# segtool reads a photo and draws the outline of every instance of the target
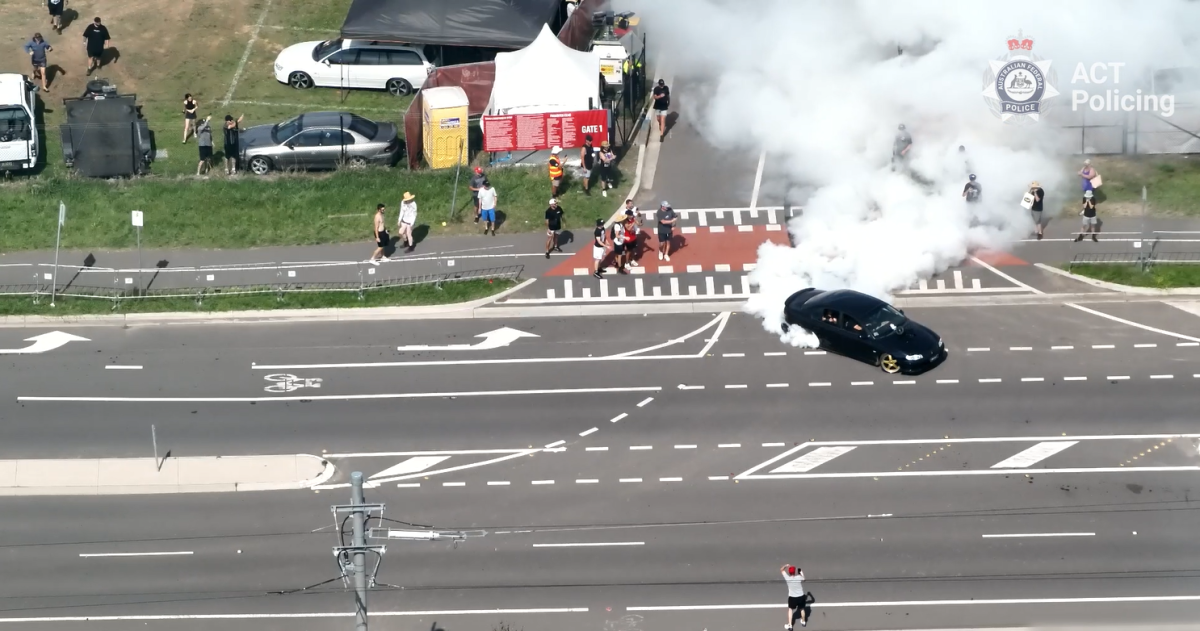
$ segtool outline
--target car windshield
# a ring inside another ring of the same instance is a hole
[[[276,144],[280,144],[298,133],[301,129],[300,116],[274,126],[272,130],[272,139]]]
[[[872,338],[879,339],[895,334],[899,328],[904,326],[907,321],[906,317],[890,305],[884,305],[869,316],[866,320],[865,329]]]
[[[315,47],[313,51],[313,61],[320,61],[333,52],[342,48],[343,41],[340,37],[322,42]]]
[[[31,125],[27,114],[24,109],[17,107],[0,107],[0,135],[10,140],[28,140],[30,136]]]
[[[371,121],[356,115],[352,115],[350,120],[349,129],[368,139],[373,139],[378,132],[378,125]]]

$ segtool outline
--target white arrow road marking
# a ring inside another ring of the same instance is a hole
[[[0,354],[38,354],[59,348],[72,341],[90,341],[90,339],[59,331],[52,331],[47,333],[42,334],[28,338],[23,341],[34,342],[30,346],[20,349],[0,349]]]
[[[418,345],[398,346],[397,351],[410,351],[447,350],[451,351],[474,350],[487,350],[506,347],[516,340],[525,337],[531,337],[535,338],[540,336],[507,327],[504,327],[475,336],[484,340],[475,344],[456,344],[440,346]]]
[[[422,471],[440,463],[450,458],[450,456],[437,455],[439,456],[418,456],[410,458],[384,470],[370,476],[369,479],[372,479],[385,476],[415,473]]]

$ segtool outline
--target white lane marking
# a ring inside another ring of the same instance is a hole
[[[993,469],[1014,468],[1025,468],[1056,454],[1078,443],[1078,441],[1048,441],[1039,443],[1020,452],[992,466]]]
[[[1069,376],[1064,378],[1065,381],[1086,381],[1088,377],[1084,376]]]
[[[1023,382],[1043,382],[1045,378],[1037,377],[1025,377],[1020,380]]]
[[[444,455],[428,455],[424,456],[417,456],[409,458],[393,466],[370,476],[368,479],[415,473],[423,471],[440,463],[450,458],[452,456]]]
[[[971,347],[966,350],[969,352],[986,352],[990,351],[990,347]]]
[[[170,552],[151,552],[129,553],[83,553],[79,554],[79,558],[127,557],[144,557],[167,556],[186,556],[193,555],[194,551],[174,551]]]
[[[443,482],[442,485],[444,487],[465,487],[466,482]]]
[[[560,440],[546,445],[545,448],[548,449],[556,447],[565,444],[566,440]]]
[[[531,544],[535,548],[553,548],[576,547],[605,547],[628,546],[644,546],[645,542],[581,542],[579,543],[565,543],[543,544]]]
[[[872,381],[852,381],[850,385],[855,386],[872,385],[875,383]]]
[[[227,107],[232,99],[241,77],[245,69],[248,59],[259,36],[272,5],[273,0],[267,0],[267,1],[261,13],[252,30],[244,52],[239,62],[230,86],[221,103],[221,107]]]
[[[785,383],[774,383],[770,384],[767,384],[766,387],[769,388],[785,388],[789,387],[789,384]]]
[[[723,475],[721,476],[709,476],[708,479],[710,481],[722,481],[729,480],[729,475]]]
[[[537,453],[542,450],[536,449],[527,449],[513,452],[503,456],[483,461],[442,469],[430,471],[426,470],[416,473],[396,476],[384,477],[377,479],[372,479],[372,483],[379,484],[429,476],[480,467],[530,455]]]
[[[722,357],[728,358],[739,357],[743,357],[746,355],[743,353],[724,353],[723,352]]]
[[[1033,347],[1025,346],[1023,347],[1010,347],[1009,351],[1031,351]]]
[[[621,483],[639,483],[643,481],[642,478],[622,478],[618,480]]]
[[[993,266],[983,261],[977,257],[971,255],[970,259],[975,263],[1017,286],[1036,294],[1044,294],[1045,292],[1022,282],[1005,273],[1001,272]]]
[[[959,379],[938,379],[935,383],[944,384],[955,384],[959,383]]]
[[[677,387],[681,390],[702,390],[706,387],[702,385],[690,385],[692,386],[686,385],[681,384]]]
[[[653,401],[655,399],[652,397],[647,397],[647,398],[643,400],[637,404],[637,407],[641,408]]]
[[[728,322],[731,315],[731,312],[724,312],[717,317],[718,324],[712,336],[697,355],[698,357],[702,357],[706,356],[713,345],[717,342]]]
[[[1071,345],[1063,345],[1061,346],[1053,346],[1052,345],[1051,350],[1073,350],[1075,346]]]
[[[142,370],[144,366],[140,365],[105,365],[105,370]]]
[[[997,378],[982,378],[978,379],[979,383],[1001,383],[1003,379]]]
[[[946,290],[946,284],[944,279],[938,279],[936,280],[937,290],[942,291]]]
[[[1167,374],[1168,375],[1152,375],[1151,374],[1150,379],[1173,379],[1175,375],[1171,375]]]
[[[854,450],[855,446],[843,446],[839,447],[821,447],[805,454],[798,458],[771,471],[771,473],[806,473],[817,467]]]
[[[1095,536],[1095,532],[1064,532],[1060,533],[1023,533],[1001,534],[983,534],[981,538],[1025,538],[1064,537],[1086,537]]]
[[[487,484],[489,486],[509,486],[511,482],[507,481],[488,481]]]
[[[602,447],[588,447],[584,450],[586,451],[608,451],[610,447],[604,446]]]
[[[1128,376],[1108,376],[1106,379],[1114,381],[1128,380],[1131,378]]]
[[[964,289],[963,281],[963,277],[960,270],[953,270],[953,275],[954,285],[955,289]]]
[[[894,386],[895,385],[915,385],[917,381],[913,380],[897,380],[892,382]]]
[[[811,387],[828,387],[832,385],[830,382],[810,382],[808,385]]]
[[[113,621],[156,621],[179,620],[230,620],[351,618],[355,617],[355,612],[304,612],[302,613],[237,613],[215,614],[171,614],[149,615],[104,616],[35,617],[19,618],[0,618],[0,623],[37,622],[90,622]],[[561,613],[586,613],[590,610],[586,607],[572,608],[505,609],[403,611],[388,611],[372,610],[370,615],[380,617],[414,617],[464,615],[542,614]]]
[[[785,356],[788,354],[785,352],[764,352],[764,356],[770,357],[781,356]]]
[[[661,482],[681,482],[683,477],[660,477],[659,480]]]
[[[766,150],[764,149],[760,154],[757,166],[751,197],[749,209],[756,210],[766,159]]]
[[[1114,349],[1115,345],[1108,344],[1106,345],[1092,345],[1091,348],[1094,349]]]
[[[1165,596],[1134,596],[1055,598],[941,600],[921,601],[868,601],[846,602],[820,602],[812,604],[814,608],[893,608],[930,606],[1064,604],[1138,603],[1153,602],[1187,602],[1200,601],[1200,595],[1169,595]],[[690,605],[674,605],[627,607],[625,611],[687,611],[720,610],[783,609],[787,604],[771,603],[766,604]],[[88,620],[97,620],[100,618],[88,618]]]
[[[719,443],[718,448],[740,448],[742,444],[738,443],[729,443],[727,444],[720,444]]]
[[[1165,335],[1179,339],[1200,343],[1200,338],[1180,334],[1152,327],[1111,315],[1072,303],[1066,303],[1066,306],[1070,307],[1117,322],[1145,330]]]
[[[1158,345],[1154,343],[1145,343],[1141,344],[1134,344],[1134,348],[1156,348]]]
[[[639,445],[637,446],[630,446],[629,449],[632,450],[652,450],[652,446],[646,445]]]
[[[675,449],[696,449],[698,445],[690,444],[679,444],[674,446]]]
[[[554,480],[535,480],[530,483],[533,485],[554,485]]]
[[[726,384],[725,387],[727,389],[745,389],[749,387],[744,384]]]
[[[818,356],[819,355],[826,355],[827,353],[826,351],[818,350],[813,350],[811,351],[804,351],[804,355]]]
[[[611,419],[610,418],[610,422],[615,423],[628,417],[628,413],[622,413],[617,416]]]
[[[579,434],[580,437],[584,437],[589,435],[598,431],[598,427],[594,427],[592,428],[584,431],[580,433]]]
[[[851,479],[874,478],[929,477],[1008,475],[1027,472],[1027,469],[984,469],[980,470],[900,471],[886,471],[843,473],[816,473],[739,475],[734,479],[745,480],[787,480],[810,479]],[[1200,472],[1200,466],[1164,466],[1160,467],[1113,467],[1037,469],[1037,474],[1074,474],[1131,473]]]
[[[660,392],[662,387],[627,387],[625,388],[577,388],[499,391],[473,391],[430,393],[398,393],[343,395],[312,395],[257,397],[102,397],[76,396],[59,397],[49,396],[20,396],[17,401],[36,402],[106,402],[207,403],[227,403],[299,401],[336,401],[359,400],[442,398],[466,397],[513,396],[529,395],[605,393],[618,391],[627,392]]]
[[[400,483],[395,486],[398,488],[418,488],[422,485],[419,483]]]
[[[326,458],[352,458],[377,457],[424,456],[432,456],[443,455],[447,456],[460,455],[512,454],[522,454],[535,453],[541,450],[525,448],[527,449],[489,449],[467,450],[445,450],[386,452],[361,452],[326,454],[321,455]]]
[[[600,480],[596,479],[576,479],[575,482],[577,484],[598,484]]]
[[[1200,346],[1200,342],[1179,342],[1175,344],[1178,347],[1193,347]]]
[[[779,442],[775,442],[777,443],[762,443],[762,447],[781,447],[785,446],[785,443]]]

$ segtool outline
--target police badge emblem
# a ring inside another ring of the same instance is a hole
[[[1035,122],[1054,105],[1045,101],[1060,94],[1055,87],[1057,80],[1056,71],[1051,68],[1051,61],[1043,58],[1032,52],[1034,40],[1022,37],[1019,30],[1018,35],[1007,39],[1008,52],[994,60],[989,61],[989,66],[983,73],[983,97],[991,111],[1004,122]]]

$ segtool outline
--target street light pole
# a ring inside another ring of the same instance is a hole
[[[363,489],[363,473],[354,471],[351,475],[352,497],[352,503],[354,510],[352,514],[353,530],[353,566],[356,601],[355,613],[356,617],[355,626],[356,631],[368,631],[367,615],[368,611],[367,607],[366,548],[366,538],[365,527],[366,513]]]

